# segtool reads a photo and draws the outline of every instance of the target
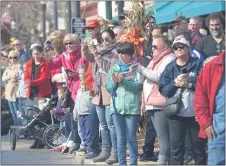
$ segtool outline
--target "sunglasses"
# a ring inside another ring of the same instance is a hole
[[[20,46],[20,44],[15,44],[12,46]]]
[[[73,45],[75,43],[73,42],[69,42],[64,44],[65,46],[69,45]]]
[[[174,52],[175,51],[179,49],[182,50],[187,46],[184,45],[177,45],[173,46],[173,48]]]
[[[152,49],[155,48],[153,49],[158,49],[157,45],[152,45]]]
[[[13,57],[9,57],[9,59],[17,59],[17,57],[15,56]]]
[[[106,37],[107,38],[102,38],[102,43],[104,41],[109,42],[110,40],[110,39]]]

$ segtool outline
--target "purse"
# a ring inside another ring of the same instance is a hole
[[[164,107],[163,110],[164,114],[166,117],[170,117],[174,115],[177,115],[180,111],[180,109],[182,105],[182,93],[183,93],[185,89],[179,88],[174,96],[170,98],[166,98],[166,102]]]

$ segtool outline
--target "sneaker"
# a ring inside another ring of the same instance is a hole
[[[153,161],[155,162],[159,159],[154,155],[151,156],[146,153],[145,153],[141,155],[139,160],[144,162],[147,161]]]
[[[72,148],[69,152],[69,154],[71,154],[75,153],[77,153],[75,152],[79,150],[79,146],[76,146]]]
[[[77,151],[77,155],[84,156],[87,154],[87,150],[85,149],[81,149],[81,148]]]
[[[194,160],[192,156],[187,156],[189,157],[184,158],[184,163],[185,165],[189,165],[189,163],[190,163]]]
[[[98,154],[93,152],[88,152],[85,157],[85,159],[92,159],[98,156]]]

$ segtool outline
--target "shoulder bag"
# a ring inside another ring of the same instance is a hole
[[[179,88],[173,97],[169,98],[166,98],[166,102],[164,108],[163,107],[164,115],[167,117],[174,116],[172,115],[177,115],[180,111],[180,110],[182,103],[182,93],[183,93],[185,89]]]

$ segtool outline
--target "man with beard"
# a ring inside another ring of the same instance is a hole
[[[225,50],[224,39],[224,30],[225,18],[222,13],[216,12],[218,13],[213,13],[208,16],[206,20],[206,24],[209,29],[210,33],[211,34],[207,36],[202,38],[197,44],[196,47],[196,49],[204,55],[205,55],[205,58],[218,55],[222,50]]]

